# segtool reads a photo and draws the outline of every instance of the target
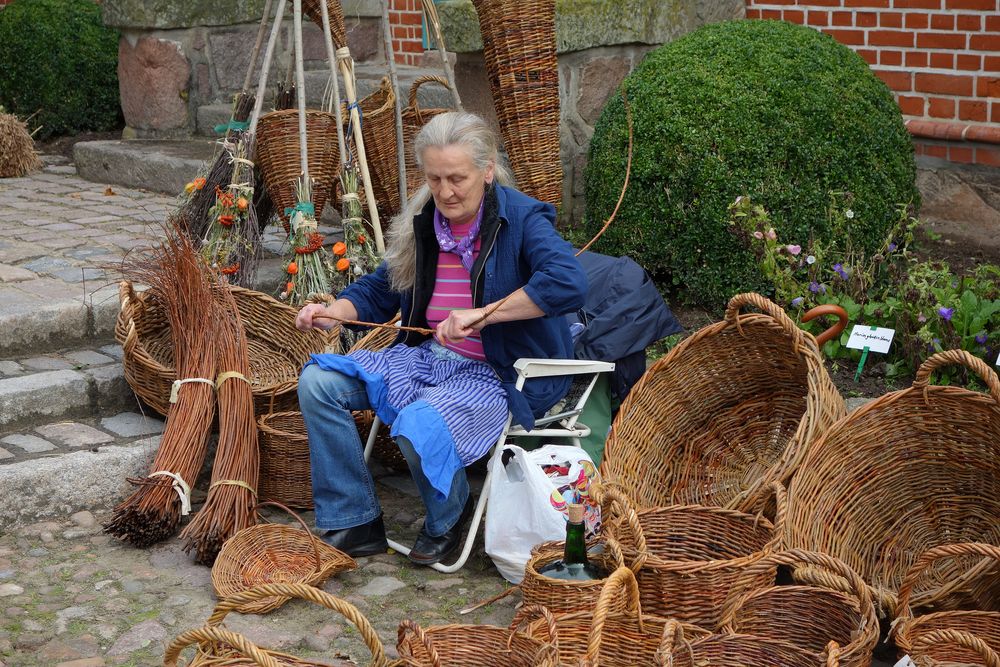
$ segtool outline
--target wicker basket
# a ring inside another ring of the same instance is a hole
[[[260,116],[257,127],[256,160],[268,194],[273,201],[276,210],[287,229],[288,217],[285,211],[298,203],[297,182],[301,174],[298,109],[284,109],[270,112]],[[311,199],[315,209],[315,219],[319,219],[339,172],[339,146],[336,120],[334,114],[323,111],[310,109],[306,112],[306,124],[308,171],[312,182]]]
[[[593,609],[608,579],[585,581],[566,580],[547,577],[539,573],[539,568],[562,557],[565,549],[565,541],[552,541],[536,545],[531,552],[531,556],[525,566],[524,577],[520,585],[525,606],[531,604],[543,606],[553,613],[565,613],[579,611],[589,611]],[[589,560],[604,568],[609,574],[624,566],[624,561],[620,547],[614,539],[610,538],[604,542],[604,551],[598,554],[588,554]],[[591,541],[588,545],[588,551],[599,543]]]
[[[620,543],[625,560],[636,573],[643,611],[652,615],[675,619],[710,629],[717,627],[723,606],[729,592],[747,568],[781,548],[786,509],[785,491],[777,481],[771,486],[776,498],[777,512],[774,524],[762,517],[723,508],[694,505],[677,505],[636,511],[624,494],[614,487],[603,486],[595,490],[602,503],[605,533],[614,537]],[[763,566],[748,584],[758,588],[769,586],[775,579],[776,565]]]
[[[407,180],[407,190],[411,194],[422,184],[423,180],[414,149],[414,141],[421,128],[435,116],[452,110],[447,108],[432,108],[424,109],[419,106],[418,97],[419,88],[428,83],[436,83],[450,90],[449,84],[445,78],[433,75],[423,75],[415,79],[409,91],[407,106],[402,110],[402,121],[404,144],[404,151]]]
[[[301,528],[269,523],[259,524],[245,528],[225,542],[212,568],[211,577],[216,595],[222,600],[229,599],[252,588],[269,584],[303,584],[309,586],[320,585],[336,573],[354,569],[357,563],[344,553],[324,543],[312,534],[299,516],[279,503],[267,502],[260,504],[277,506],[289,513],[297,520]],[[294,596],[258,596],[228,608],[244,613],[263,614],[277,609]]]
[[[892,613],[903,575],[921,553],[944,543],[981,542],[1000,545],[1000,390],[1000,379],[983,361],[963,351],[949,351],[933,355],[921,365],[911,388],[887,394],[856,410],[827,431],[810,450],[793,483],[789,499],[788,546],[827,553],[844,561],[873,588],[873,595],[883,614]],[[937,611],[966,607],[977,608],[988,580],[978,568],[970,568],[968,558],[937,564],[921,578],[923,587],[912,595],[911,604],[917,608],[933,604]],[[979,375],[990,390],[988,395],[958,387],[930,385],[930,375],[939,367],[961,365]],[[805,567],[795,572],[798,581],[838,584]]]
[[[542,607],[531,606],[524,608],[516,614],[509,628],[480,625],[447,625],[423,629],[411,620],[405,620],[399,626],[397,648],[403,662],[410,667],[558,667],[557,647],[553,644],[555,629],[553,616]],[[544,615],[549,633],[546,639],[533,638],[519,631],[518,627],[524,619],[533,614]]]
[[[556,51],[554,0],[474,0],[480,23],[487,74],[505,148],[520,190],[533,197],[557,207],[561,206],[563,173],[560,158],[560,129],[559,82]]]
[[[796,327],[780,307],[758,294],[741,294],[730,300],[724,320],[699,330],[651,366],[630,392],[613,422],[601,469],[603,479],[622,484],[640,507],[657,507],[675,504],[715,505],[746,511],[759,506],[758,498],[774,480],[786,484],[800,463],[809,444],[847,411],[843,400],[827,374],[814,337]],[[755,306],[764,314],[739,314],[744,306]]]
[[[388,78],[383,78],[379,88],[360,102],[362,121],[361,126],[370,173],[372,189],[379,211],[388,222],[389,218],[399,212],[399,177],[397,155],[395,115],[394,114],[396,98]],[[345,107],[344,113],[347,118]]]
[[[680,624],[674,620],[669,620],[665,628],[655,664],[661,667],[800,667],[840,667],[840,649],[833,641],[818,659],[816,655],[786,643],[750,635],[712,635],[699,639],[689,640]]]
[[[167,667],[176,667],[181,653],[188,645],[197,644],[196,654],[186,667],[231,667],[255,665],[262,667],[329,667],[329,661],[318,662],[260,648],[244,637],[219,626],[229,612],[268,598],[301,598],[323,606],[345,617],[356,627],[372,655],[370,666],[375,667],[405,667],[406,663],[387,659],[383,645],[372,625],[358,609],[349,603],[310,586],[299,584],[268,584],[245,591],[219,603],[205,626],[182,633],[166,649],[163,664]],[[355,663],[337,662],[343,665]]]
[[[872,652],[879,639],[879,624],[868,588],[858,575],[837,559],[819,553],[791,550],[766,556],[745,570],[724,606],[719,627],[723,633],[751,635],[786,642],[816,655],[817,665],[822,654],[832,640],[840,646],[840,664],[846,667],[871,667]],[[768,571],[776,565],[795,566],[809,564],[829,571],[849,581],[854,595],[822,587],[782,585],[753,590],[752,585],[760,573]]]
[[[296,392],[300,370],[311,354],[339,349],[338,341],[319,331],[304,333],[297,330],[295,324],[296,310],[260,292],[230,286],[247,335],[250,366],[250,379],[256,411],[263,414],[274,397],[274,406],[282,410],[298,408]],[[172,382],[177,379],[173,364],[173,342],[165,312],[149,292],[136,293],[131,283],[121,282],[119,291],[121,306],[115,329],[115,337],[122,346],[125,378],[137,396],[162,415],[167,415]]]
[[[668,620],[658,617],[645,615],[642,610],[635,576],[626,566],[614,571],[606,582],[592,611],[580,611],[556,615],[555,627],[560,663],[567,666],[583,663],[589,667],[631,667],[651,664],[661,641],[661,635]],[[528,634],[541,639],[547,636],[548,631],[541,621],[534,621],[528,627]],[[709,632],[695,626],[684,626],[688,637],[708,636]]]
[[[331,35],[335,48],[348,47],[343,11],[340,0],[326,0]],[[320,0],[302,0],[302,9],[305,14],[322,29],[323,24]]]
[[[914,617],[910,602],[914,586],[928,569],[937,561],[956,557],[966,560],[968,556],[983,557],[980,567],[992,573],[995,581],[1000,567],[1000,547],[981,543],[963,543],[938,546],[925,552],[908,571],[900,588],[894,631],[896,643],[902,653],[907,653],[921,667],[941,667],[962,664],[983,664],[1000,667],[996,654],[1000,652],[1000,611],[970,610],[937,612]],[[955,631],[970,634],[986,645],[986,650],[978,643],[954,636]]]

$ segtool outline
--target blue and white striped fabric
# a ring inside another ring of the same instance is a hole
[[[455,472],[485,455],[498,438],[505,424],[508,412],[506,393],[495,371],[486,363],[464,357],[430,340],[416,347],[398,345],[376,352],[361,350],[345,355],[313,354],[310,363],[315,363],[325,370],[337,371],[365,382],[370,404],[382,421],[391,425],[391,436],[401,435],[410,440],[420,457],[424,474],[443,498],[448,495]]]

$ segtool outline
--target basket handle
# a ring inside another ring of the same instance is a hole
[[[555,649],[558,654],[558,646],[557,625],[555,617],[544,605],[534,604],[523,607],[517,611],[509,626],[508,650],[514,635],[522,624],[529,622],[534,618],[541,617],[545,622],[545,626],[548,637],[545,650],[547,651],[549,646]]]
[[[602,506],[607,506],[613,516],[616,512],[622,516],[628,525],[636,542],[636,559],[628,566],[635,574],[642,568],[648,557],[648,549],[646,539],[634,505],[623,488],[616,484],[610,483],[601,483],[593,487],[591,492],[595,500]],[[620,544],[615,540],[608,548],[620,550]],[[612,551],[613,557],[616,552]]]
[[[415,621],[408,619],[404,619],[400,624],[397,633],[397,649],[401,654],[405,654],[402,648],[412,634],[413,640],[419,642],[427,652],[432,667],[442,667],[442,663],[439,655],[431,639],[427,635],[424,629]]]
[[[804,313],[801,319],[803,322],[807,322],[818,317],[829,315],[834,315],[838,318],[838,322],[815,337],[817,345],[820,349],[827,342],[836,338],[842,333],[848,324],[849,318],[847,311],[839,305],[831,304],[825,304],[813,308]]]
[[[659,645],[654,656],[655,664],[659,667],[671,667],[675,664],[674,655],[676,646],[681,645],[686,647],[691,657],[693,664],[693,651],[689,640],[684,636],[683,627],[677,620],[669,619],[664,625]]]
[[[179,635],[166,649],[163,660],[164,667],[176,667],[181,652],[189,645],[204,642],[223,642],[234,647],[260,667],[280,667],[279,663],[268,653],[254,644],[238,633],[222,628],[211,626],[204,627],[188,630]]]
[[[600,651],[603,635],[604,626],[613,604],[624,594],[625,598],[625,614],[636,618],[638,632],[643,633],[643,624],[638,585],[635,575],[629,567],[621,567],[610,575],[603,587],[594,609],[585,657],[586,665],[600,665]]]
[[[839,667],[840,661],[841,649],[835,641],[830,641],[827,645],[824,651],[825,657],[825,667]]]
[[[123,280],[119,282],[119,291],[120,311],[123,317],[126,318],[126,329],[125,340],[120,341],[124,350],[130,354],[136,344],[138,339],[138,335],[135,322],[135,310],[141,308],[142,302],[138,297],[131,282]]]
[[[965,543],[947,544],[934,547],[921,554],[905,574],[899,589],[896,611],[896,625],[893,629],[893,634],[901,634],[905,632],[905,626],[914,618],[910,603],[913,590],[922,575],[935,561],[946,558],[952,558],[965,555],[978,555],[995,560],[1000,564],[1000,547],[983,543]]]
[[[937,629],[920,635],[915,642],[914,648],[919,651],[926,651],[935,643],[954,644],[978,653],[987,667],[1000,667],[1000,655],[995,651],[981,638],[969,632],[952,629]]]
[[[372,655],[371,667],[386,667],[388,663],[382,643],[377,633],[368,620],[355,606],[345,600],[338,598],[312,586],[297,583],[291,584],[270,583],[262,585],[237,593],[222,600],[217,604],[206,624],[212,626],[219,626],[229,612],[251,602],[270,597],[301,598],[320,605],[338,613],[343,616],[355,626]]]
[[[450,87],[447,81],[442,77],[434,75],[423,75],[416,78],[411,86],[408,96],[408,107],[413,110],[419,123],[423,125],[423,121],[417,98],[419,87],[426,83],[438,83],[450,91]]]
[[[1000,379],[995,371],[990,368],[983,360],[963,350],[947,350],[933,355],[923,362],[917,371],[912,387],[925,390],[929,384],[931,374],[937,369],[945,366],[956,365],[964,366],[978,375],[986,384],[990,394],[996,402],[1000,405]]]
[[[798,354],[800,346],[805,343],[808,334],[798,327],[785,311],[773,302],[760,294],[752,293],[743,293],[735,296],[730,300],[727,306],[724,319],[742,333],[740,318],[740,311],[747,306],[753,306],[776,321],[780,326],[793,340],[793,351]]]
[[[726,632],[735,633],[736,614],[757,591],[752,588],[754,578],[763,575],[772,567],[778,565],[806,565],[818,567],[846,580],[850,586],[851,592],[858,600],[860,610],[866,626],[879,627],[871,594],[867,585],[856,572],[840,560],[830,555],[799,549],[791,549],[766,555],[743,570],[727,597],[720,617],[719,628]]]
[[[319,539],[314,536],[304,521],[298,514],[282,503],[275,501],[263,501],[254,506],[253,510],[258,517],[261,516],[256,512],[261,506],[270,505],[280,508],[295,519],[310,538],[315,562],[315,571],[321,570],[322,564],[322,560],[319,548]]]

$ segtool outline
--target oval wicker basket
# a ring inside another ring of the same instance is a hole
[[[537,606],[526,606],[516,614],[509,628],[481,625],[446,625],[423,629],[412,620],[405,620],[399,625],[397,648],[403,662],[410,667],[558,667],[558,648],[553,644],[555,635],[554,618],[545,608]],[[527,616],[533,614],[540,614],[545,617],[548,636],[545,640],[534,638],[519,631],[518,627]]]
[[[623,492],[612,486],[602,486],[595,490],[602,503],[605,534],[613,536],[620,544],[624,558],[636,574],[643,611],[652,615],[675,619],[710,629],[717,627],[724,603],[731,589],[747,568],[781,548],[786,509],[785,491],[779,482],[772,482],[777,509],[774,525],[764,517],[722,508],[693,505],[681,505],[635,510]],[[776,566],[772,564],[761,569],[750,584],[756,587],[766,587],[774,581]]]
[[[295,328],[296,310],[260,292],[230,286],[247,336],[251,384],[256,412],[264,413],[273,398],[278,409],[297,409],[296,391],[300,369],[312,353],[337,350],[338,341],[319,331],[304,333]],[[167,415],[172,382],[177,379],[173,364],[173,342],[167,318],[161,306],[148,292],[136,293],[131,283],[121,282],[119,288],[121,307],[115,326],[115,338],[123,347],[124,374],[130,386],[139,398],[162,415]]]
[[[212,585],[220,600],[227,600],[252,588],[268,584],[304,584],[310,586],[320,585],[336,573],[354,569],[357,563],[346,554],[326,544],[312,534],[299,516],[280,503],[266,502],[260,504],[280,507],[297,520],[302,528],[270,523],[257,524],[243,529],[225,542],[211,570]],[[259,596],[238,606],[226,607],[244,613],[263,614],[275,610],[289,600],[292,596]]]
[[[674,504],[712,505],[747,511],[759,506],[759,497],[774,480],[786,484],[800,464],[810,443],[847,412],[844,402],[827,373],[814,337],[798,328],[780,307],[758,294],[740,294],[729,302],[724,321],[700,329],[651,366],[633,388],[613,421],[601,468],[602,477],[626,487],[631,498],[641,507],[659,507]],[[745,306],[756,306],[763,314],[739,314]]]
[[[689,642],[681,625],[676,620],[669,620],[664,630],[663,639],[657,655],[656,665],[660,667],[804,667],[837,667],[841,664],[839,647],[832,641],[818,661],[816,655],[786,643],[749,635],[715,634]]]
[[[557,614],[555,627],[560,663],[566,666],[584,664],[590,667],[631,667],[651,664],[659,646],[667,619],[643,614],[636,579],[630,568],[620,567],[608,577],[592,610]],[[540,619],[528,625],[528,633],[538,638],[548,637],[548,630]],[[693,625],[684,625],[688,637],[708,637],[708,631]]]
[[[1000,650],[1000,611],[970,610],[935,612],[915,617],[910,605],[911,595],[917,582],[932,565],[939,560],[959,558],[966,560],[970,556],[983,558],[976,566],[992,572],[995,580],[1000,566],[1000,547],[981,543],[944,544],[931,549],[920,556],[904,577],[900,588],[895,621],[893,625],[894,637],[901,653],[909,654],[919,667],[950,667],[954,665],[981,664],[1000,667],[1000,661],[996,657]],[[968,633],[979,642],[956,636],[955,632]],[[1000,600],[994,600],[994,604],[1000,604]]]
[[[552,541],[536,545],[531,552],[531,556],[525,566],[524,577],[520,585],[524,604],[545,606],[551,613],[563,613],[579,611],[588,611],[593,609],[608,579],[581,581],[557,579],[545,576],[539,573],[539,568],[562,557],[565,549],[565,541]],[[605,541],[605,550],[598,554],[588,554],[588,559],[603,568],[610,574],[623,566],[624,562],[620,547],[612,537]],[[592,541],[588,546],[588,550],[598,543]]]
[[[205,626],[183,632],[166,648],[163,663],[166,667],[176,667],[181,653],[188,646],[197,644],[196,653],[186,667],[231,667],[255,665],[262,667],[327,667],[331,664],[325,660],[320,662],[260,648],[238,633],[219,627],[229,612],[268,598],[301,598],[322,606],[343,616],[355,626],[372,655],[370,667],[405,667],[406,663],[387,659],[383,645],[371,623],[356,607],[321,590],[302,584],[269,584],[238,593],[231,598],[219,602]],[[352,665],[356,663],[343,662],[337,664]]]
[[[766,556],[744,571],[723,608],[719,626],[722,633],[750,635],[786,642],[816,655],[816,664],[832,640],[840,646],[840,664],[846,667],[871,667],[872,652],[879,639],[879,623],[868,588],[858,575],[839,560],[824,554],[789,549]],[[853,591],[850,595],[840,591],[816,586],[772,585],[756,590],[752,584],[760,574],[778,565],[794,566],[808,564],[831,572],[849,582]]]
[[[841,559],[868,583],[883,616],[891,613],[896,605],[896,594],[904,575],[918,555],[937,545],[959,542],[1000,543],[1000,430],[1000,378],[981,360],[961,350],[934,354],[920,366],[912,387],[887,394],[860,408],[829,429],[811,448],[792,485],[789,498],[788,546],[826,553]],[[921,578],[923,587],[912,595],[911,604],[918,608],[933,604],[938,611],[959,608],[981,608],[982,590],[990,585],[981,570],[960,559],[952,562],[940,562]],[[930,376],[937,368],[956,365],[978,374],[989,390],[988,394],[957,387],[930,385]],[[806,567],[794,573],[799,581],[841,585]]]

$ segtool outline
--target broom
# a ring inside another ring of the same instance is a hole
[[[0,112],[0,178],[19,178],[33,171],[40,169],[42,165],[34,146],[34,142],[26,124],[18,119],[15,115]]]

